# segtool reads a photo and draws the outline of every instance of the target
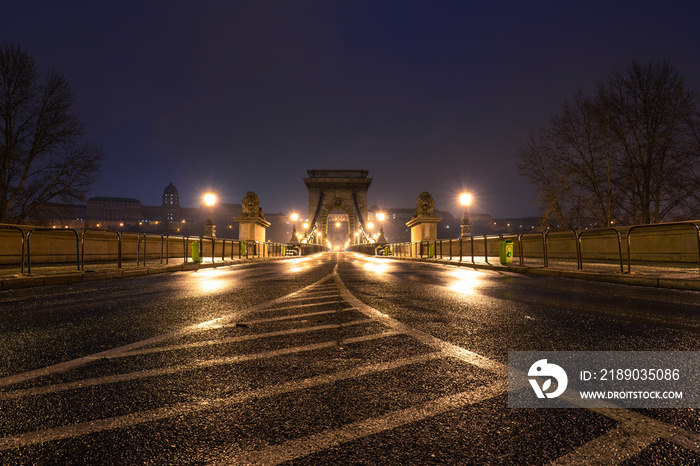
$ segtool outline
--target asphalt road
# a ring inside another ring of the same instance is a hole
[[[529,276],[344,254],[326,254],[311,257],[97,282],[2,291],[0,299],[0,464],[415,464],[694,464],[700,461],[700,412],[696,409],[513,409],[508,407],[507,363],[509,351],[699,351],[700,293]]]

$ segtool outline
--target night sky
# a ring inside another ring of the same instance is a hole
[[[520,2],[337,0],[311,1],[63,1],[0,0],[0,41],[13,41],[29,51],[41,70],[55,69],[72,82],[77,105],[90,137],[106,151],[100,178],[91,195],[135,197],[147,205],[159,205],[163,189],[171,180],[179,189],[182,206],[199,206],[202,191],[215,190],[223,201],[239,203],[248,190],[256,191],[266,212],[305,212],[309,199],[303,180],[307,169],[337,168],[368,169],[373,180],[368,202],[383,207],[413,207],[422,190],[434,195],[437,208],[460,214],[457,196],[463,189],[474,193],[472,212],[485,212],[501,218],[538,215],[534,191],[518,173],[515,155],[521,139],[548,120],[579,87],[589,92],[615,69],[624,69],[634,60],[667,59],[678,69],[689,87],[700,90],[700,1],[554,1]]]

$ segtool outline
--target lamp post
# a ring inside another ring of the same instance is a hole
[[[377,214],[377,219],[378,219],[380,223],[380,227],[379,234],[377,241],[380,243],[386,243],[386,239],[383,228],[383,223],[386,218],[386,214],[382,212],[381,212]]]
[[[372,231],[374,227],[374,223],[372,222],[368,222],[367,226],[370,231],[369,232],[369,238],[367,239],[369,243],[373,242],[372,237]]]
[[[460,195],[460,202],[464,209],[462,220],[461,231],[460,237],[466,237],[471,236],[471,225],[469,220],[468,211],[468,206],[470,205],[472,197],[470,193],[464,193]]]
[[[205,227],[204,236],[215,238],[215,226],[213,220],[213,207],[216,202],[216,196],[213,192],[208,192],[204,194],[204,201],[205,205],[209,207],[208,215]]]
[[[308,222],[304,222],[303,224],[304,232],[304,241],[307,242],[308,242],[308,237],[307,239],[308,234],[307,229],[308,231],[309,224]]]
[[[299,239],[296,230],[296,222],[299,218],[298,214],[296,213],[292,213],[291,215],[291,219],[293,224],[293,228],[292,235],[290,241],[290,243],[298,243]]]

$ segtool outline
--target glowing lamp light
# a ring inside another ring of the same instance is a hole
[[[374,228],[374,226],[373,222],[369,222],[367,225],[370,230]]]
[[[377,219],[381,222],[383,222],[385,220],[386,216],[384,213],[378,213],[377,215]]]
[[[204,194],[204,201],[207,206],[213,206],[216,202],[216,195],[213,193],[209,192]]]
[[[462,206],[466,206],[470,205],[472,198],[471,194],[469,193],[464,193],[460,195],[460,202]]]
[[[336,222],[335,226],[338,228],[341,226],[340,222]]]
[[[292,213],[291,215],[291,219],[294,223],[295,222],[299,219],[299,215],[296,213]]]
[[[305,230],[308,229],[309,225],[306,221],[304,224],[303,222],[303,227]]]

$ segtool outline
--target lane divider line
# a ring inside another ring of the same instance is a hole
[[[367,305],[354,296],[343,283],[338,274],[336,265],[335,269],[332,275],[339,288],[340,294],[344,300],[361,312],[371,318],[376,320],[390,328],[394,329],[410,336],[420,342],[445,352],[447,354],[473,365],[496,373],[499,375],[507,377],[508,371],[507,365],[496,361],[443,340],[409,326]]]
[[[423,343],[442,350],[452,356],[482,368],[490,370],[507,379],[508,373],[508,366],[435,337],[406,325],[375,309],[365,304],[354,296],[343,283],[338,274],[337,263],[333,272],[333,277],[340,290],[342,297],[349,303],[370,317],[375,318],[387,326],[412,337]],[[625,422],[628,428],[624,432],[640,436],[639,441],[642,442],[654,435],[696,452],[700,452],[700,434],[655,419],[630,410],[610,405],[610,408],[589,409],[602,415],[620,422]],[[577,407],[581,401],[578,394],[569,389],[561,397]],[[626,437],[621,441],[635,441],[630,437]]]

